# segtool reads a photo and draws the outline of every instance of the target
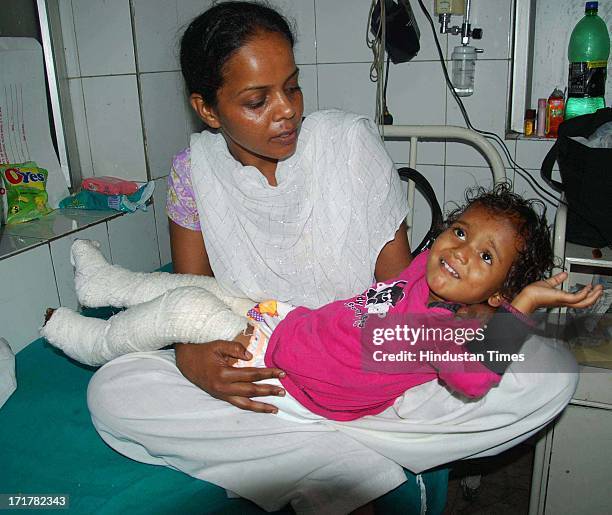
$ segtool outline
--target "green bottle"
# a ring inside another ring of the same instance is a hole
[[[610,39],[605,22],[597,15],[598,9],[598,2],[586,2],[585,15],[577,24],[572,32],[568,48],[569,68],[568,91],[568,99],[566,104],[565,119],[592,113],[601,108],[605,107],[605,88],[607,68],[607,63],[610,51]]]

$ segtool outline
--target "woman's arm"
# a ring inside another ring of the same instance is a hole
[[[375,277],[377,281],[385,281],[397,277],[410,263],[412,259],[410,247],[407,236],[407,230],[405,222],[402,222],[398,230],[396,231],[394,239],[390,241],[382,248],[377,259],[375,267]]]
[[[170,238],[173,267],[175,273],[189,274],[210,276],[214,275],[210,265],[201,231],[195,231],[181,226],[169,219]]]
[[[270,385],[257,385],[252,382],[274,377],[279,378],[285,374],[278,368],[233,368],[232,363],[237,359],[248,361],[252,357],[240,343],[219,340],[202,344],[189,344],[175,343],[176,364],[180,371],[188,380],[214,397],[228,402],[242,409],[260,412],[276,413],[277,409],[271,405],[251,400],[251,397],[277,395],[284,395],[284,389]],[[173,264],[175,273],[186,273],[213,276],[202,233],[182,227],[170,219],[170,235]]]

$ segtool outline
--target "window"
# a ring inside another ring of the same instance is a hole
[[[567,87],[568,68],[567,49],[572,30],[576,24],[584,15],[585,0],[515,0],[514,33],[511,102],[509,129],[518,132],[522,132],[524,114],[526,108],[537,108],[538,98],[547,98],[556,86],[563,90]],[[599,2],[599,15],[610,25],[612,21],[612,2]],[[609,72],[606,87],[606,106],[612,102],[612,75]]]
[[[65,67],[59,20],[59,0],[1,0],[0,5],[0,37],[28,37],[36,39],[42,46],[44,55],[48,111],[51,137],[63,173],[69,185],[80,182],[80,169],[73,125],[71,121],[71,110],[67,86],[61,78]]]

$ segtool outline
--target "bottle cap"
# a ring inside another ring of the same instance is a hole
[[[460,45],[453,48],[453,53],[452,51],[451,59],[460,59],[465,56],[466,58],[477,59],[477,49],[471,46],[464,46]]]
[[[598,10],[598,2],[586,2],[585,9],[585,11],[590,10]]]
[[[525,113],[525,118],[528,119],[535,119],[536,117],[536,110],[534,109],[527,109]]]
[[[564,92],[560,89],[557,87],[555,87],[549,98],[564,98]]]
[[[539,99],[538,100],[538,108],[544,109],[546,108],[547,100],[546,98],[541,98]]]

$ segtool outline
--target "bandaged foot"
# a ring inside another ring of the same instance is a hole
[[[253,301],[227,295],[212,277],[186,274],[173,274],[161,272],[146,273],[130,271],[122,267],[108,263],[99,249],[99,243],[91,240],[75,240],[71,249],[71,262],[75,269],[75,289],[80,305],[91,307],[113,306],[118,307],[131,307],[155,299],[166,292],[177,288],[193,286],[206,290],[230,307],[234,313],[243,315],[252,307]]]
[[[45,325],[41,329],[41,335],[73,359],[88,365],[101,365],[121,355],[132,352],[156,350],[177,342],[194,343],[203,343],[219,339],[230,340],[247,328],[247,318],[235,314],[220,300],[210,293],[200,288],[184,287],[172,290],[155,299],[130,308],[106,320],[85,317],[67,308],[59,308],[50,315]]]

